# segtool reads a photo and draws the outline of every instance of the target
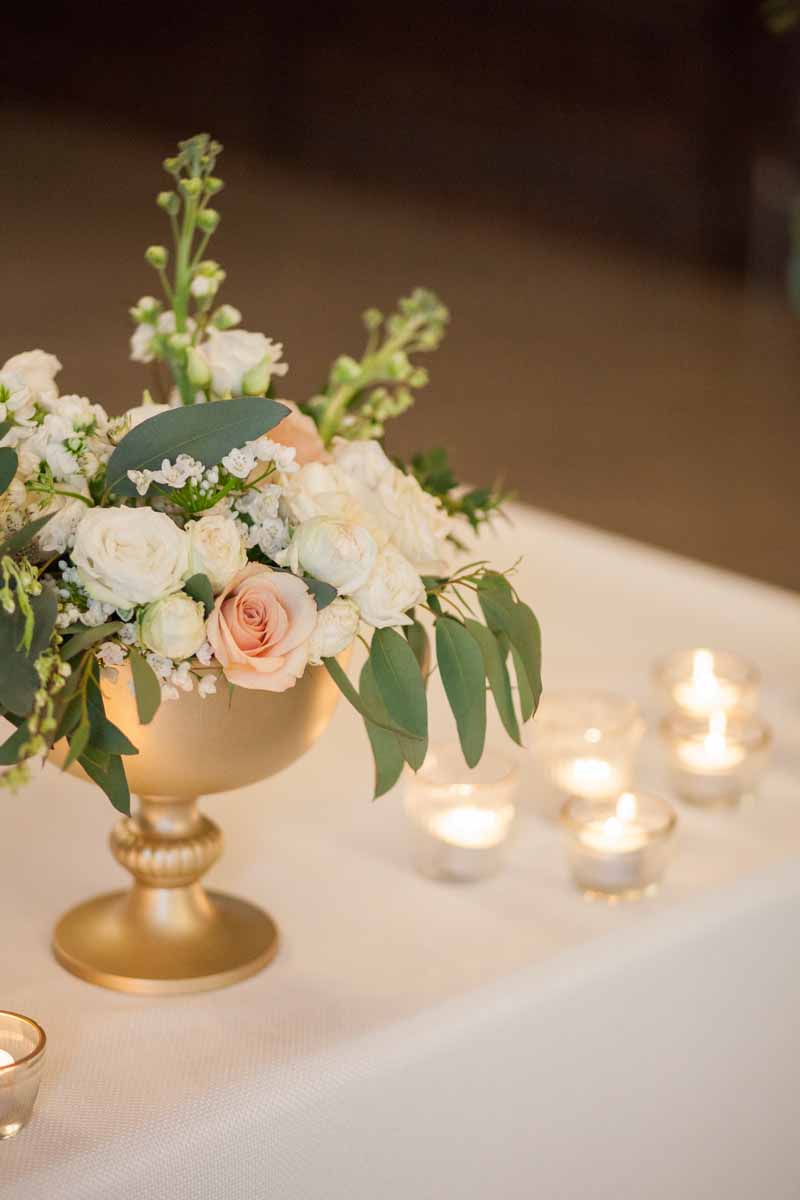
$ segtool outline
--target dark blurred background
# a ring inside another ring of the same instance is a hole
[[[283,391],[299,401],[316,389],[336,353],[361,350],[360,312],[371,303],[385,308],[418,283],[436,288],[452,309],[453,325],[415,410],[390,430],[391,446],[402,453],[421,443],[446,442],[463,478],[483,482],[502,471],[521,496],[535,505],[781,584],[800,589],[800,556],[795,552],[800,434],[800,339],[784,293],[790,213],[800,191],[798,117],[800,34],[769,34],[756,4],[678,0],[656,5],[623,0],[534,0],[522,3],[250,5],[233,1],[212,5],[32,7],[5,15],[0,60],[2,283],[0,287],[0,358],[39,345],[63,359],[62,388],[90,395],[114,412],[137,402],[147,378],[127,360],[128,306],[157,285],[141,253],[168,233],[152,196],[167,182],[158,165],[177,139],[206,128],[227,146],[218,171],[228,183],[219,204],[224,220],[210,251],[229,272],[222,297],[244,311],[244,325],[283,340],[292,369]]]

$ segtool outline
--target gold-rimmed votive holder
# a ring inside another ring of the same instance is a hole
[[[636,899],[653,891],[661,880],[667,865],[677,818],[673,807],[660,797],[640,792],[625,792],[615,800],[593,801],[580,797],[570,797],[563,806],[561,817],[569,863],[575,884],[588,899],[602,899],[611,902]]]
[[[502,867],[515,816],[514,800],[518,784],[518,767],[508,755],[489,746],[475,768],[467,767],[458,743],[448,742],[432,746],[421,769],[409,778],[405,802],[411,836],[412,857],[418,871],[429,878],[454,881],[475,881],[495,874]]]
[[[767,764],[772,740],[771,731],[767,723],[751,712],[727,714],[719,710],[706,721],[696,720],[682,713],[673,713],[663,720],[660,727],[673,789],[684,802],[702,807],[728,807],[736,805],[745,797],[754,793]]]
[[[46,1036],[43,1029],[31,1018],[14,1012],[0,1011],[0,1140],[15,1136],[28,1122],[33,1112],[41,1081],[46,1045]]]
[[[760,686],[760,676],[756,666],[733,652],[701,648],[675,651],[655,663],[653,670],[654,682],[668,710],[680,712],[696,720],[708,720],[714,712],[752,712],[757,708]]]
[[[613,800],[632,785],[636,756],[646,727],[639,708],[635,702],[605,691],[572,689],[548,692],[544,696],[532,728],[532,743],[534,754],[549,784],[561,796],[578,796],[594,801]]]

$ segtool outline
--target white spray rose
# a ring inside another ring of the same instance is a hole
[[[360,525],[328,517],[317,517],[298,526],[287,550],[280,554],[278,560],[281,565],[288,565],[296,575],[300,570],[334,587],[343,594],[350,594],[362,586],[368,578],[376,560],[377,546],[370,533]]]
[[[205,641],[205,619],[203,605],[180,590],[149,605],[144,611],[141,621],[141,636],[146,646],[157,655],[176,661],[191,658]]]
[[[15,355],[6,361],[0,371],[4,372],[8,371],[18,376],[37,398],[53,397],[57,396],[57,386],[54,378],[61,369],[62,365],[56,357],[40,349],[36,349]]]
[[[218,396],[240,396],[244,389],[243,378],[260,367],[259,382],[263,382],[263,391],[267,391],[271,375],[285,375],[289,365],[279,362],[284,348],[262,334],[235,329],[223,330],[211,328],[204,342],[196,348],[198,355],[204,359],[211,373],[212,390]]]
[[[356,635],[360,619],[358,608],[350,599],[339,597],[319,612],[315,629],[308,643],[310,665],[321,665],[322,659],[338,655],[351,644]]]
[[[334,450],[335,461],[348,482],[350,491],[370,518],[369,527],[374,523],[419,572],[433,574],[447,570],[447,538],[451,528],[450,519],[433,496],[425,492],[415,478],[402,472],[391,463],[376,441],[353,442],[339,441]]]
[[[282,484],[284,490],[283,501],[284,507],[294,522],[299,523],[320,516],[328,516],[357,521],[361,514],[361,507],[353,497],[345,473],[334,465],[315,461],[302,466],[298,472],[283,479]]]
[[[82,584],[90,595],[121,610],[126,610],[152,602],[179,589],[189,572],[189,537],[167,515],[148,508],[89,508],[78,526],[72,556]]]
[[[209,578],[214,595],[223,590],[235,574],[246,565],[247,557],[243,538],[236,521],[231,515],[219,514],[204,516],[186,526],[190,544],[189,552],[190,574],[203,573]]]
[[[425,589],[420,577],[408,561],[394,547],[387,545],[379,553],[373,570],[366,584],[352,594],[352,598],[358,606],[363,620],[376,628],[393,627],[412,624],[412,619],[405,614],[425,598]]]

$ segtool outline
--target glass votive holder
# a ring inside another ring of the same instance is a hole
[[[668,707],[699,720],[708,720],[712,713],[722,711],[726,713],[754,711],[757,705],[760,682],[759,672],[752,664],[734,653],[699,648],[674,652],[656,663],[653,672],[654,680]]]
[[[518,777],[518,767],[509,757],[488,747],[478,765],[471,770],[465,763],[459,745],[453,742],[432,746],[421,769],[409,778],[405,804],[411,831],[413,861],[420,873],[431,878],[459,881],[474,881],[494,874],[502,865],[515,814],[514,800]]]
[[[660,880],[666,867],[677,817],[671,805],[658,797],[642,793],[625,792],[614,801],[593,801],[578,797],[567,799],[562,810],[561,823],[566,835],[568,859],[576,885],[588,898],[609,900],[634,899],[653,890]]]
[[[13,1137],[26,1125],[31,1116],[39,1089],[43,1067],[46,1039],[43,1029],[29,1017],[10,1012],[0,1011],[0,1140]]]
[[[672,785],[682,800],[698,806],[733,806],[746,795],[753,792],[766,765],[772,738],[768,725],[755,715],[746,713],[728,715],[721,711],[711,715],[709,721],[699,721],[680,713],[673,713],[661,722],[661,733],[666,749]]]
[[[588,800],[615,799],[631,785],[636,754],[646,728],[637,703],[606,692],[589,690],[565,690],[545,693],[531,732],[534,752],[549,782],[560,794],[580,796]]]

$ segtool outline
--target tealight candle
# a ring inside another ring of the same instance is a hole
[[[763,721],[752,715],[730,716],[723,712],[714,712],[707,722],[694,721],[677,713],[662,722],[661,731],[668,753],[674,787],[681,798],[696,805],[728,805],[737,803],[744,794],[754,789],[757,780],[764,767],[771,738],[770,730]]]
[[[14,1013],[0,1011],[0,1139],[12,1137],[22,1129],[31,1116],[38,1093],[43,1066],[46,1042],[45,1034],[39,1025],[30,1018]]]
[[[517,769],[510,760],[498,752],[487,750],[477,767],[471,771],[465,764],[458,744],[448,743],[430,748],[424,766],[409,781],[406,799],[406,807],[411,829],[414,860],[420,872],[430,877],[457,880],[477,880],[493,873],[500,867],[515,815],[513,799],[517,783]]]
[[[644,732],[644,724],[637,704],[609,693],[577,690],[546,693],[533,726],[533,748],[549,782],[563,796],[574,795],[590,800],[616,799],[632,782],[635,755]]]
[[[668,842],[675,825],[676,817],[670,805],[656,797],[626,791],[613,803],[606,802],[599,804],[576,796],[567,801],[562,812],[562,824],[567,834],[568,856],[576,884],[588,897],[635,898],[654,887],[661,877],[666,866]]]
[[[676,652],[657,664],[654,671],[655,680],[670,706],[696,719],[707,719],[716,712],[752,711],[757,701],[759,680],[755,668],[734,654],[701,648],[693,650]]]

